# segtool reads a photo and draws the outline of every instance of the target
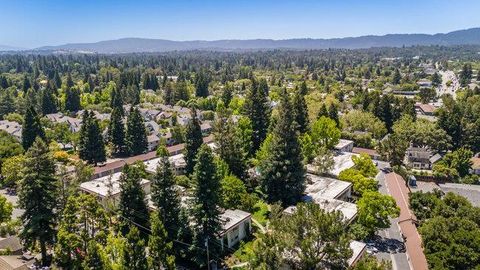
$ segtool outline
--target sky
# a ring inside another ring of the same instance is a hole
[[[321,0],[189,0],[62,0],[0,0],[0,45],[28,48],[69,43],[92,42],[129,37],[154,38],[177,40],[202,40],[266,38],[277,39],[300,38],[323,38],[346,37],[366,35],[382,35],[390,33],[442,33],[467,28],[480,27],[480,0],[474,0]]]

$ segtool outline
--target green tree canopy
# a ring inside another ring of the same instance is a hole
[[[39,242],[42,255],[42,264],[46,266],[49,262],[47,254],[47,246],[53,243],[55,235],[57,215],[56,210],[57,205],[58,191],[57,180],[55,176],[55,165],[47,146],[42,139],[37,138],[30,149],[26,152],[26,158],[22,172],[22,180],[20,181],[19,206],[26,211],[21,216],[23,226],[19,236],[31,247],[37,240]]]

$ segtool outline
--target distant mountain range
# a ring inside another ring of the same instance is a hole
[[[312,39],[308,38],[276,40],[268,39],[230,40],[226,40],[204,41],[200,40],[190,41],[175,41],[159,39],[131,38],[126,38],[115,40],[110,40],[93,43],[75,43],[56,46],[47,46],[33,49],[39,51],[62,51],[79,52],[114,53],[157,52],[195,50],[216,50],[220,51],[243,50],[282,49],[321,49],[336,48],[355,49],[377,47],[397,47],[419,45],[480,45],[480,28],[471,28],[471,29],[455,31],[443,34],[391,34],[380,36],[369,35],[367,36],[327,39]]]
[[[0,51],[14,51],[25,50],[25,48],[15,47],[11,46],[3,45],[0,44]]]

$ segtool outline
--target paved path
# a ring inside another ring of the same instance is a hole
[[[384,176],[387,189],[391,195],[395,200],[401,211],[397,223],[401,231],[403,236],[406,240],[405,242],[410,268],[416,270],[427,270],[428,266],[426,258],[423,252],[422,241],[420,236],[413,221],[415,218],[411,210],[409,209],[408,200],[409,191],[405,183],[405,180],[399,175],[395,173],[390,173]]]
[[[374,255],[379,259],[387,260],[392,262],[392,270],[399,270],[410,269],[410,267],[406,253],[407,252],[395,248],[398,247],[403,247],[404,244],[400,229],[398,225],[398,219],[390,219],[391,225],[389,228],[382,230],[377,233],[381,239],[376,241],[376,248],[380,251]],[[381,171],[377,174],[376,178],[379,183],[379,192],[386,195],[389,195],[385,181],[385,173]],[[376,166],[380,169],[390,166],[385,162],[378,161]]]

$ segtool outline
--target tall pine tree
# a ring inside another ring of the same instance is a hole
[[[54,91],[47,87],[42,92],[42,98],[41,102],[42,112],[45,116],[47,114],[56,113],[57,111],[57,101],[55,96],[53,92]]]
[[[252,82],[252,86],[245,99],[245,112],[251,121],[253,130],[252,137],[252,148],[253,152],[257,151],[265,138],[268,130],[270,115],[270,107],[268,99],[268,85],[265,79],[261,79],[259,83],[255,81]]]
[[[208,89],[209,81],[210,80],[208,75],[204,69],[202,68],[196,75],[195,81],[196,95],[198,97],[207,97],[209,93]]]
[[[307,83],[303,82],[301,88],[296,90],[293,100],[293,105],[295,116],[295,120],[298,126],[298,130],[302,133],[303,133],[307,132],[309,124],[308,114],[308,110],[307,105],[305,101],[304,94],[306,91],[306,84]]]
[[[237,130],[230,113],[224,106],[217,106],[217,118],[214,127],[214,136],[217,147],[216,151],[222,160],[228,165],[229,169],[233,174],[242,179],[245,179],[246,165],[246,155],[243,148],[241,139],[238,135],[239,131]]]
[[[334,120],[338,128],[339,126],[340,121],[339,123],[338,109],[336,105],[332,102],[329,107],[328,113],[328,117],[333,120]]]
[[[148,270],[148,264],[146,260],[145,242],[140,236],[139,229],[138,231],[137,227],[132,225],[129,229],[129,231],[126,235],[126,241],[125,245],[123,249],[123,261],[121,269],[136,270]]]
[[[206,242],[212,243],[218,237],[218,233],[221,227],[221,223],[219,218],[220,212],[218,207],[221,202],[221,190],[220,178],[217,171],[212,151],[208,145],[202,145],[199,150],[193,176],[193,181],[195,186],[193,204],[191,207],[192,211],[195,238],[194,239],[194,245],[199,246],[204,246]],[[196,260],[201,265],[205,265],[206,263],[204,254],[202,250],[197,250],[197,255]],[[218,254],[218,245],[209,244],[212,254]]]
[[[82,122],[82,126],[80,130],[79,141],[79,157],[90,164],[94,164],[96,166],[97,163],[106,161],[106,157],[104,141],[98,121],[95,116],[93,112],[87,110],[83,112]]]
[[[154,270],[175,270],[175,258],[173,255],[173,246],[172,242],[168,241],[167,232],[158,213],[153,213],[151,219],[151,233],[149,237],[148,245],[149,249],[148,260],[149,269]]]
[[[65,109],[66,111],[75,112],[81,109],[80,97],[80,93],[79,89],[75,88],[66,88],[65,93]]]
[[[192,107],[191,112],[191,118],[186,127],[185,140],[186,140],[185,147],[186,172],[189,176],[193,171],[196,162],[196,158],[198,151],[200,147],[203,143],[203,138],[199,121],[197,115],[196,109]]]
[[[32,105],[27,110],[22,128],[22,145],[25,150],[28,150],[35,140],[37,136],[45,140],[45,133],[41,124],[40,119]]]
[[[108,130],[109,140],[113,147],[113,153],[118,155],[122,155],[126,153],[125,133],[125,129],[122,116],[121,109],[115,107],[112,112]]]
[[[157,211],[171,238],[177,238],[179,229],[181,225],[179,221],[180,211],[180,203],[175,186],[175,178],[168,157],[168,152],[163,145],[164,149],[160,158],[160,160],[157,166],[155,175],[152,180],[151,191],[151,195],[154,206],[157,207]]]
[[[130,229],[131,223],[139,227],[141,231],[145,232],[145,228],[149,228],[149,213],[145,198],[145,194],[141,184],[142,178],[142,169],[135,165],[126,165],[123,169],[123,171],[119,181],[120,183],[120,199],[118,209],[122,222],[120,227],[123,235],[126,235]]]
[[[57,214],[56,209],[58,204],[57,200],[58,189],[57,185],[58,181],[55,176],[55,164],[47,146],[42,139],[37,138],[31,148],[27,151],[20,184],[19,201],[19,205],[25,212],[21,215],[22,225],[22,229],[19,236],[24,240],[26,244],[32,246],[38,241],[42,256],[42,263],[44,266],[49,264],[49,260],[47,256],[47,246],[53,244],[55,236]]]
[[[273,132],[273,137],[271,147],[266,159],[260,164],[261,182],[262,188],[266,195],[267,199],[270,203],[281,202],[283,206],[294,204],[299,200],[304,191],[305,173],[302,161],[302,157],[301,148],[294,123],[293,108],[284,89],[279,110],[280,116]]]
[[[126,144],[128,148],[129,155],[136,155],[144,153],[148,150],[147,132],[145,126],[144,121],[138,109],[133,107],[132,107],[130,111],[129,115],[127,119]]]

